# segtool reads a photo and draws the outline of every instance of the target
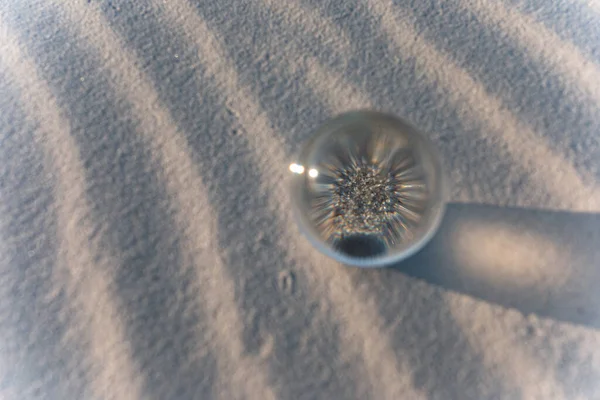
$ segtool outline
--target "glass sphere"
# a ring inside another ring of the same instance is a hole
[[[345,264],[363,267],[380,267],[399,261],[413,254],[425,245],[438,228],[445,208],[445,186],[440,158],[428,139],[405,121],[391,115],[370,111],[356,111],[343,114],[327,121],[303,147],[298,159],[288,167],[292,176],[292,196],[296,217],[302,231],[318,250]]]

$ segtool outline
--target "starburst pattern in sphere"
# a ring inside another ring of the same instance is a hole
[[[361,266],[380,266],[402,259],[418,250],[431,236],[436,229],[443,213],[444,199],[441,165],[438,158],[427,139],[408,124],[392,116],[373,112],[362,111],[344,114],[326,123],[306,145],[298,161],[289,167],[294,174],[293,196],[300,225],[311,240],[322,251],[346,263]]]

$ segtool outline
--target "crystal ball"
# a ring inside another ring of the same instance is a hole
[[[354,111],[337,116],[324,123],[302,148],[298,158],[289,167],[294,213],[301,230],[318,250],[342,263],[362,267],[382,267],[401,261],[421,249],[435,233],[443,216],[445,205],[445,185],[440,157],[428,138],[404,120],[391,115],[372,111]]]

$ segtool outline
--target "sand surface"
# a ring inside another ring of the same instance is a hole
[[[600,9],[598,0],[506,0],[342,1],[294,0],[9,0],[0,2],[0,399],[600,399]],[[361,107],[399,114],[428,134],[443,156],[449,182],[450,204],[437,236],[421,253],[392,268],[369,270],[345,267],[318,253],[299,233],[290,209],[286,169],[302,144],[327,117]]]

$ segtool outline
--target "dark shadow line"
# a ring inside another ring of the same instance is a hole
[[[328,318],[322,314],[318,304],[306,294],[304,274],[290,262],[285,249],[276,246],[276,216],[268,214],[262,205],[271,194],[260,190],[260,186],[256,185],[260,178],[251,156],[245,135],[249,134],[224,104],[228,101],[217,89],[211,77],[206,71],[193,48],[180,33],[172,29],[146,5],[132,3],[122,5],[121,11],[129,15],[145,15],[143,20],[131,25],[125,17],[107,15],[114,30],[146,66],[145,70],[164,105],[186,136],[193,160],[201,176],[209,178],[208,182],[218,182],[207,187],[208,196],[215,209],[228,211],[218,213],[219,242],[227,258],[227,267],[235,277],[238,302],[244,323],[243,342],[248,353],[257,356],[266,348],[272,347],[265,356],[269,381],[276,392],[284,398],[296,398],[307,390],[308,386],[320,384],[321,395],[339,398],[345,392],[349,398],[353,391],[353,379],[337,380],[331,374],[331,366],[339,359],[336,327],[324,323]],[[144,36],[155,43],[153,47],[140,46],[140,32],[153,32]],[[216,3],[199,9],[200,18],[205,18]],[[318,381],[321,377],[328,374],[332,377],[326,381]],[[249,210],[248,205],[253,203],[261,206]],[[207,17],[211,29],[215,29],[211,22]],[[179,55],[175,61],[171,54]]]
[[[491,206],[472,204],[449,204],[444,220],[437,234],[423,250],[411,258],[393,267],[399,272],[451,290],[469,295],[505,307],[516,309],[525,315],[532,314],[557,320],[600,329],[600,291],[596,290],[600,278],[600,214],[579,213]]]
[[[408,10],[406,5],[396,1],[393,10],[399,13],[408,13],[412,16],[419,34],[485,87],[490,96],[496,98],[520,120],[525,121],[547,141],[549,147],[572,162],[581,174],[586,174],[595,170],[600,159],[600,149],[594,145],[597,141],[598,121],[600,113],[591,100],[584,107],[579,100],[587,98],[586,94],[580,94],[577,85],[564,80],[565,76],[550,65],[529,54],[529,49],[506,34],[502,27],[482,21],[476,13],[468,11],[468,6],[461,5],[461,0],[456,0],[440,3],[436,0],[425,0]],[[569,92],[570,96],[566,97],[564,92]],[[571,133],[566,139],[566,132]]]
[[[42,11],[30,11],[27,18],[21,19],[20,32],[35,32],[43,38],[45,34],[53,39],[45,41],[24,39],[37,65],[47,66],[41,72],[68,118],[84,164],[88,195],[93,219],[104,222],[108,230],[103,240],[104,248],[114,250],[122,262],[113,270],[115,294],[120,297],[126,332],[132,351],[132,357],[145,378],[144,394],[157,398],[193,398],[199,396],[209,396],[213,389],[216,371],[213,348],[201,353],[192,352],[201,346],[196,343],[205,339],[197,333],[209,322],[201,310],[189,306],[196,303],[193,282],[197,279],[186,263],[185,257],[180,253],[180,236],[170,217],[170,199],[165,194],[160,172],[148,157],[150,151],[138,133],[128,102],[112,91],[108,74],[90,50],[63,22],[54,9],[48,8]]]
[[[570,43],[579,48],[584,54],[595,62],[600,64],[600,49],[596,40],[593,39],[600,37],[600,14],[595,13],[584,1],[573,0],[549,2],[545,0],[501,0],[506,6],[514,8],[519,12],[532,17],[539,22],[558,35],[561,39]]]
[[[75,335],[66,340],[75,322],[70,312],[72,305],[63,285],[56,280],[57,256],[60,246],[56,237],[57,223],[54,211],[56,199],[54,171],[46,167],[44,150],[36,142],[37,121],[29,119],[22,102],[23,97],[19,89],[10,84],[10,75],[0,71],[0,108],[3,114],[0,118],[0,336],[3,366],[0,370],[0,396],[10,398],[67,398],[69,394],[76,394],[82,397],[89,393],[89,383],[78,370],[78,366],[85,365],[86,353],[82,338]]]
[[[362,286],[372,293],[377,300],[380,314],[385,320],[393,347],[397,356],[406,360],[411,367],[412,385],[431,399],[471,399],[475,400],[495,398],[491,394],[500,398],[521,399],[521,390],[514,383],[506,380],[484,360],[485,350],[473,347],[464,333],[463,327],[456,321],[451,307],[448,303],[445,289],[416,280],[391,268],[374,270],[357,268],[352,272],[355,285]]]

